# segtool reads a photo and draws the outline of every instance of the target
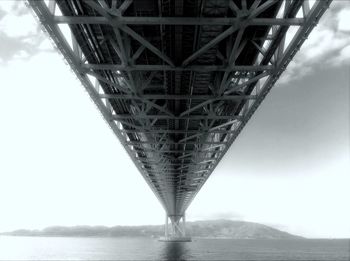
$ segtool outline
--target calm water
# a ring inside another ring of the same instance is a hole
[[[0,236],[0,260],[89,260],[343,260],[350,261],[349,240],[343,240],[242,240],[220,239],[196,239],[192,242],[188,243],[169,243],[159,242],[155,239],[135,238],[92,238],[36,237],[16,237]]]

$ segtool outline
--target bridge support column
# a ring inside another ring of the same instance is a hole
[[[165,227],[165,236],[160,238],[160,241],[169,242],[190,242],[191,238],[190,237],[186,236],[186,230],[185,225],[186,227],[185,215],[179,216],[170,216],[166,214]],[[170,220],[170,225],[169,222],[169,218]]]
[[[166,213],[165,218],[166,216],[165,223],[165,237],[167,238],[169,235],[169,227],[168,220],[168,216]]]

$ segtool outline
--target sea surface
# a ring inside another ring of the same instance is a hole
[[[0,236],[0,260],[343,260],[350,261],[349,240],[316,240],[312,239],[304,240],[244,240],[222,239],[194,239],[193,242],[179,243],[174,243],[158,242],[157,239],[141,238],[89,238],[47,237],[32,237]]]

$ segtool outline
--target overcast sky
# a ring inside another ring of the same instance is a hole
[[[165,215],[163,209],[82,87],[60,55],[56,53],[22,2],[0,0],[0,7],[0,171],[0,232],[21,228],[41,228],[52,225],[131,225],[163,223]],[[334,1],[321,22],[312,33],[285,73],[264,101],[199,193],[187,212],[187,219],[192,220],[223,218],[259,222],[293,233],[310,237],[350,237],[349,101],[350,76],[350,4],[346,1]]]

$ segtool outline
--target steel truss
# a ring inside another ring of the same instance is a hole
[[[84,86],[90,96],[167,212],[167,216],[176,217],[172,222],[178,223],[193,199],[231,145],[292,59],[329,5],[331,0],[317,1],[311,8],[309,0],[207,0],[203,1],[171,0],[51,0],[48,4],[40,0],[27,0],[30,6],[46,31]],[[291,26],[299,27],[290,42],[286,42],[286,36]],[[64,33],[64,25],[70,34]]]

